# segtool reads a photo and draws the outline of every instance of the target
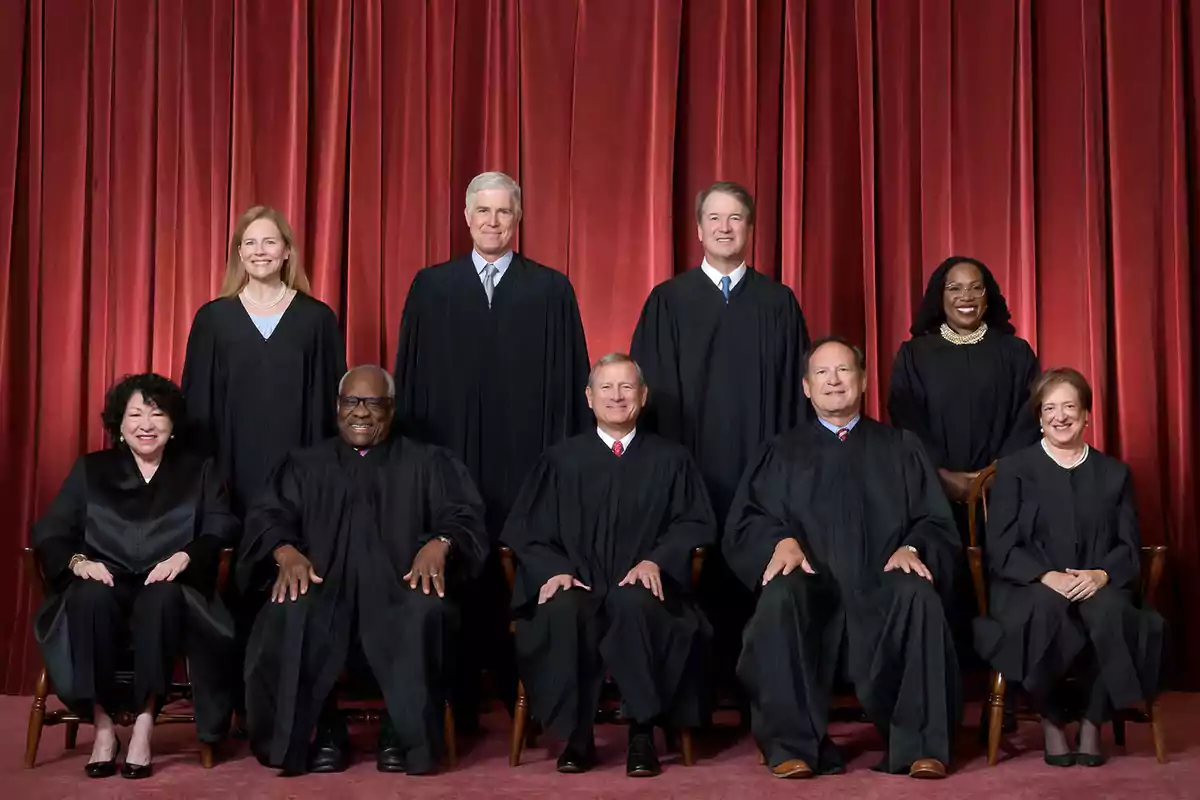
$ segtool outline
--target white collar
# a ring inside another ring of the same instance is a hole
[[[599,427],[597,427],[597,433],[611,451],[614,444],[617,440],[612,437]],[[620,440],[622,445],[623,451],[628,449],[630,443],[636,435],[636,427]]]
[[[719,288],[721,280],[725,276],[712,266],[709,263],[706,258],[702,260],[700,268],[709,279]],[[730,288],[736,287],[747,271],[747,267],[744,261],[744,262],[727,276],[731,279]]]
[[[1090,453],[1090,449],[1089,445],[1085,444],[1082,454],[1074,463],[1066,464],[1059,460],[1052,452],[1048,444],[1047,440],[1043,437],[1041,441],[1041,445],[1044,451],[1056,465],[1068,471],[1073,470],[1082,465],[1087,459]]]

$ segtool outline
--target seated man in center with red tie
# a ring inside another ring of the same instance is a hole
[[[702,477],[685,448],[635,427],[648,393],[640,368],[628,355],[616,353],[600,358],[591,373],[585,395],[597,419],[597,428],[548,449],[525,483],[506,524],[502,539],[516,555],[517,577],[514,591],[517,661],[534,717],[566,743],[556,767],[563,773],[584,772],[596,763],[593,725],[606,670],[616,682],[630,718],[627,774],[638,778],[661,772],[653,741],[654,724],[693,728],[700,723],[701,680],[710,628],[688,593],[692,549],[712,544],[718,531]]]
[[[721,547],[737,577],[758,594],[757,608],[744,634],[738,672],[752,703],[752,731],[772,773],[779,778],[799,778],[841,770],[841,759],[827,734],[830,698],[838,673],[847,674],[864,709],[882,734],[886,752],[877,769],[922,778],[944,778],[960,709],[956,654],[943,606],[962,556],[960,541],[940,482],[917,437],[862,416],[861,402],[866,383],[863,351],[836,336],[815,342],[807,357],[803,385],[818,418],[772,440],[745,472],[732,505]]]

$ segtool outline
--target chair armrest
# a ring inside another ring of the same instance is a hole
[[[703,565],[707,552],[707,547],[697,547],[692,550],[691,557],[691,587],[693,590],[698,587],[702,571]]]
[[[515,585],[515,555],[512,549],[506,546],[500,546],[499,551],[503,570],[510,594],[513,590]]]
[[[987,594],[983,561],[983,549],[975,544],[967,548],[968,561],[978,608],[981,616],[986,616],[988,609]]]
[[[1157,592],[1165,565],[1168,548],[1159,544],[1158,546],[1142,546],[1140,551],[1142,574],[1142,590],[1144,602],[1152,606],[1155,604]]]

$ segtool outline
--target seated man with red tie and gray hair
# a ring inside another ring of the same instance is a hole
[[[700,472],[684,447],[635,427],[648,395],[640,367],[626,354],[614,353],[601,358],[591,371],[585,396],[597,419],[597,428],[548,449],[527,479],[503,530],[502,541],[514,550],[517,569],[513,598],[518,669],[525,684],[533,716],[566,743],[556,767],[563,773],[585,772],[596,763],[593,725],[606,670],[617,684],[630,720],[627,774],[638,778],[661,772],[653,741],[653,726],[697,727],[701,720],[701,680],[711,629],[689,594],[691,552],[716,540],[717,526]]]
[[[756,611],[745,631],[737,673],[751,699],[752,731],[773,776],[797,779],[842,770],[842,760],[827,733],[830,699],[836,682],[848,679],[884,741],[885,754],[876,769],[921,778],[944,778],[960,710],[959,675],[954,645],[943,606],[963,557],[959,537],[937,474],[915,435],[866,418],[861,408],[866,379],[863,351],[841,338],[831,337],[816,342],[807,354],[803,385],[818,418],[772,440],[749,466],[734,498],[721,547],[735,573],[758,597]]]

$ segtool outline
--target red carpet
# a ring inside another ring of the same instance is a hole
[[[419,798],[504,797],[519,798],[737,798],[786,797],[821,798],[952,798],[971,797],[1100,799],[1105,798],[1194,798],[1200,796],[1200,694],[1172,694],[1163,700],[1171,764],[1156,764],[1147,725],[1129,725],[1126,754],[1105,741],[1112,760],[1102,769],[1054,769],[1042,764],[1040,728],[1024,722],[997,767],[988,769],[972,727],[964,730],[960,760],[950,778],[938,783],[873,773],[869,768],[878,758],[879,741],[869,725],[837,725],[834,737],[854,755],[847,774],[797,782],[775,780],[759,765],[748,736],[728,744],[698,741],[698,765],[685,769],[676,756],[664,761],[664,775],[653,779],[629,779],[624,776],[624,729],[606,726],[597,731],[603,766],[586,775],[561,776],[554,772],[554,755],[543,748],[528,750],[523,765],[513,770],[506,765],[507,716],[500,711],[486,717],[487,735],[473,742],[461,742],[460,768],[451,773],[426,777],[381,774],[375,771],[372,753],[364,752],[346,774],[283,779],[258,765],[241,742],[210,771],[202,770],[189,726],[165,726],[156,733],[156,772],[152,778],[135,784],[117,777],[95,781],[82,775],[91,747],[90,729],[81,727],[78,749],[64,752],[62,727],[45,730],[36,769],[21,769],[29,699],[0,696],[0,783],[4,788],[3,800],[74,797],[219,798],[247,797],[286,798],[414,797]],[[369,750],[374,734],[364,730],[361,743]],[[966,719],[978,720],[978,707],[970,706]]]

